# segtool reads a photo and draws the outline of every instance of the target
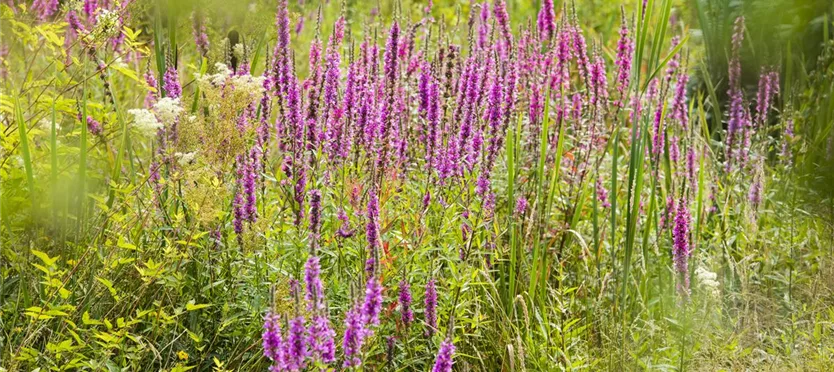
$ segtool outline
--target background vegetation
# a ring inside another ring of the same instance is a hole
[[[334,165],[320,148],[304,191],[322,190],[319,248],[329,316],[341,347],[345,315],[364,296],[367,212],[371,190],[378,192],[380,249],[377,275],[384,289],[381,322],[364,344],[361,370],[430,370],[441,343],[448,338],[455,343],[454,370],[834,370],[834,53],[832,3],[823,1],[591,1],[555,5],[557,17],[576,18],[592,51],[606,62],[614,107],[619,34],[623,16],[635,46],[630,94],[645,100],[652,78],[662,79],[670,61],[678,59],[685,76],[689,130],[670,133],[659,158],[650,155],[654,105],[635,115],[635,106],[605,112],[597,145],[588,142],[595,135],[560,123],[550,90],[540,122],[529,118],[530,86],[518,87],[518,105],[492,172],[493,217],[475,191],[475,172],[441,187],[432,180],[422,154],[376,182],[371,151],[357,150],[356,161]],[[277,39],[274,1],[98,1],[121,13],[118,23],[87,25],[87,36],[72,38],[65,15],[83,2],[62,0],[56,14],[41,20],[33,3],[11,0],[0,4],[2,98],[0,112],[0,371],[9,370],[265,370],[272,364],[263,354],[261,335],[266,313],[305,313],[291,289],[293,279],[302,281],[312,239],[307,228],[293,223],[300,208],[293,201],[295,174],[285,173],[285,151],[270,143],[258,181],[257,219],[235,233],[236,163],[234,157],[257,140],[256,129],[236,135],[235,120],[222,115],[242,108],[237,96],[215,95],[197,77],[217,73],[215,62],[232,64],[231,34],[238,34],[253,76],[269,74]],[[342,79],[365,39],[379,44],[380,66],[390,25],[396,17],[403,29],[431,16],[415,40],[415,50],[436,51],[439,45],[457,45],[465,58],[471,55],[469,16],[481,8],[468,1],[436,1],[427,16],[425,2],[289,2],[294,70],[300,81],[310,77],[309,52],[317,39],[326,47],[337,19],[343,15],[348,25],[341,51]],[[756,132],[751,149],[757,161],[728,171],[727,145],[733,26],[742,14],[747,21],[740,53],[742,90],[752,113],[763,68],[773,68],[780,77],[770,117]],[[161,83],[169,66],[176,66],[183,91],[180,144],[163,155],[157,138],[138,127],[128,110],[145,107],[146,95],[163,92],[148,84],[148,74]],[[690,200],[689,292],[674,265],[673,199]],[[536,25],[540,2],[508,0],[507,7],[516,40]],[[695,185],[682,181],[685,165],[669,158],[672,134],[680,135],[683,154],[691,147],[697,154]],[[438,325],[427,334],[424,288],[431,279],[437,281]],[[402,305],[397,293],[403,280],[412,286],[415,322],[409,326],[400,321]],[[210,47],[201,53],[194,41],[195,18],[203,20]],[[181,159],[195,148],[197,159],[160,168],[159,158]],[[416,95],[416,74],[399,77],[411,98]],[[578,67],[571,68],[575,91],[586,93]],[[576,160],[585,154],[594,161],[585,178]],[[403,121],[418,123],[415,97]],[[276,101],[267,123],[271,125],[284,115]],[[427,190],[434,192],[428,208],[422,203]],[[348,238],[338,234],[346,225],[355,233]],[[423,148],[414,131],[410,146]],[[124,38],[117,48],[111,41],[118,33]],[[594,121],[588,109],[581,123]],[[758,202],[750,193],[761,189]]]

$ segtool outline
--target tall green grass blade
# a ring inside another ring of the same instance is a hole
[[[28,138],[28,130],[23,115],[23,109],[20,104],[19,95],[15,95],[14,99],[15,113],[18,129],[21,153],[24,165],[26,176],[28,191],[31,203],[32,220],[36,218],[37,201],[32,163]]]
[[[660,28],[661,29],[654,34],[654,39],[652,43],[652,49],[650,57],[648,61],[648,71],[652,71],[655,64],[659,58],[663,43],[665,39],[671,14],[672,0],[663,0],[661,11],[662,11],[661,16],[657,23]],[[685,40],[682,40],[679,44],[679,46],[685,45]],[[658,66],[659,70],[663,66]],[[647,80],[651,81],[651,77]],[[673,56],[673,53],[669,54]]]

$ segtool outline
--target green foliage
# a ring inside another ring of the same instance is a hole
[[[529,119],[521,108],[508,125],[506,147],[495,164],[493,186],[498,198],[492,219],[470,180],[450,185],[426,207],[419,202],[434,184],[415,169],[405,169],[380,189],[380,269],[385,291],[383,322],[362,350],[368,371],[386,367],[385,336],[398,336],[391,370],[428,370],[439,345],[448,335],[456,344],[455,369],[492,371],[553,370],[828,370],[834,366],[834,168],[834,49],[827,17],[818,25],[801,17],[802,35],[824,29],[825,45],[817,56],[767,51],[782,56],[783,95],[777,118],[762,130],[764,196],[757,206],[747,200],[754,176],[724,170],[721,122],[726,78],[727,19],[707,21],[719,11],[694,3],[702,35],[669,20],[689,9],[673,0],[650,1],[645,15],[636,0],[623,4],[637,40],[630,92],[645,96],[654,77],[661,77],[674,55],[690,50],[683,63],[702,67],[703,88],[696,84],[689,96],[690,130],[681,133],[698,152],[696,186],[673,180],[684,169],[667,157],[651,158],[653,111],[607,111],[601,151],[584,155],[591,165],[584,174],[574,164],[583,154],[583,134],[559,118],[547,91],[541,131],[532,145],[527,143]],[[311,235],[294,225],[293,179],[281,170],[283,159],[267,156],[258,192],[258,220],[234,234],[235,156],[259,135],[253,130],[237,131],[236,120],[248,97],[222,94],[197,77],[217,73],[215,64],[229,57],[224,36],[237,29],[252,49],[254,73],[263,73],[275,42],[273,1],[256,1],[253,9],[228,1],[132,1],[121,51],[107,46],[108,39],[89,35],[82,45],[64,46],[67,24],[59,19],[39,23],[25,6],[0,5],[1,32],[14,38],[0,68],[7,69],[0,107],[0,371],[141,370],[266,370],[261,346],[263,315],[270,310],[283,314],[307,312],[292,298],[290,280],[302,277]],[[329,311],[339,341],[344,332],[343,315],[361,297],[366,248],[364,233],[370,159],[344,165],[341,174],[312,173],[306,189],[323,188],[321,257]],[[169,66],[179,66],[180,78],[189,91],[179,142],[162,151],[157,139],[138,128],[127,110],[142,106],[147,93],[146,72],[160,81]],[[423,2],[345,2],[350,41],[357,44],[366,36],[380,38],[398,6],[401,18],[416,21],[423,15]],[[685,189],[693,194],[691,292],[682,296],[672,256],[671,218],[665,202]],[[327,39],[341,4],[322,4],[322,23],[316,28],[317,6],[290,3],[293,27],[302,17],[307,25],[291,39],[297,72],[306,77],[309,44]],[[619,2],[576,2],[578,18],[611,65],[621,15]],[[448,38],[466,46],[469,2],[437,1],[431,13]],[[194,51],[189,17],[196,5],[209,10],[211,50],[205,57]],[[429,278],[438,280],[438,332],[426,336],[422,289]],[[412,283],[416,322],[409,327],[399,322],[395,290],[400,279]],[[538,5],[528,1],[508,1],[513,26],[534,23]],[[161,157],[180,158],[194,151],[198,157],[179,166],[154,168]],[[356,236],[336,238],[343,209]],[[93,134],[86,125],[88,116],[103,124],[102,135]],[[610,207],[603,207],[595,182],[608,188]],[[526,213],[514,212],[520,198],[531,201]],[[683,36],[680,46],[668,48],[671,35]],[[758,18],[752,33],[761,36],[764,18]],[[312,167],[324,166],[321,152]],[[789,121],[797,134],[787,139]],[[671,110],[664,102],[661,118]]]

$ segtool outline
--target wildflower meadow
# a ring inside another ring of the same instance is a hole
[[[552,371],[559,370],[746,371],[834,371],[834,2],[808,0],[437,0],[244,0],[1,0],[0,11],[0,371]]]

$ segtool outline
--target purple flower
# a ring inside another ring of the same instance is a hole
[[[599,54],[595,53],[594,63],[591,66],[590,72],[589,87],[592,93],[591,98],[591,102],[592,106],[603,105],[607,104],[608,92],[606,72],[605,62]]]
[[[680,292],[685,296],[688,294],[689,288],[688,265],[688,258],[690,254],[689,239],[690,217],[687,202],[682,195],[678,203],[677,210],[674,221],[675,224],[672,231],[673,241],[673,253],[675,270],[682,279],[682,283],[678,287]]]
[[[324,363],[330,363],[335,361],[335,333],[330,326],[330,322],[328,317],[323,315],[318,315],[313,317],[309,330],[309,343],[312,357]]]
[[[688,80],[688,75],[684,73],[679,74],[675,89],[672,106],[672,117],[680,123],[682,129],[686,130],[688,126],[688,111],[686,103],[686,87]]]
[[[299,316],[290,321],[290,328],[285,348],[286,362],[286,368],[293,371],[305,369],[306,365],[306,359],[309,355],[307,340],[307,330],[304,324],[304,320],[303,316]]]
[[[553,0],[543,0],[542,5],[537,18],[537,24],[540,37],[544,40],[550,40],[554,35],[556,26],[555,19],[555,10]]]
[[[697,187],[696,174],[696,166],[695,162],[696,158],[696,150],[691,145],[687,153],[686,160],[686,167],[687,177],[693,190]]]
[[[285,347],[280,324],[280,317],[276,314],[270,312],[266,315],[263,327],[264,329],[262,336],[263,344],[262,342],[264,356],[271,360],[277,369],[283,369],[285,357],[284,352],[284,347]]]
[[[205,21],[202,16],[201,12],[195,12],[192,17],[193,21],[193,35],[197,49],[201,56],[205,57],[209,50],[210,45],[207,34],[206,29]]]
[[[430,279],[426,285],[425,290],[425,313],[427,329],[426,333],[430,336],[434,334],[437,326],[437,315],[436,311],[437,305],[437,294],[434,279]]]
[[[321,193],[318,189],[314,189],[309,192],[310,196],[310,215],[309,226],[312,236],[313,240],[317,240],[320,229],[321,223]],[[312,247],[315,248],[315,243]]]
[[[506,47],[508,50],[512,43],[513,37],[510,24],[510,19],[507,10],[507,6],[505,0],[496,0],[494,5],[493,12],[496,22],[500,31],[501,35],[506,43]]]
[[[376,277],[370,277],[367,282],[364,302],[362,306],[362,320],[366,329],[371,325],[379,325],[379,316],[382,306],[382,287],[379,281]]]
[[[97,136],[101,135],[103,130],[101,125],[98,121],[93,118],[89,116],[87,116],[86,120],[89,133],[95,136]]]
[[[480,4],[480,21],[478,29],[478,47],[481,49],[485,49],[487,46],[487,41],[488,35],[490,31],[489,18],[490,13],[489,8],[489,4],[486,0]]]
[[[762,200],[763,187],[762,182],[762,175],[763,161],[758,161],[755,166],[755,173],[753,177],[753,181],[750,187],[748,194],[748,198],[751,204],[755,207],[757,207],[761,204]]]
[[[342,346],[345,354],[345,359],[343,367],[356,367],[362,364],[360,357],[362,345],[366,336],[361,315],[357,306],[347,311],[345,318],[345,329]]]
[[[654,115],[653,123],[654,135],[652,145],[652,151],[653,155],[658,156],[661,154],[664,148],[664,139],[665,131],[663,119],[663,104],[662,100],[659,100]]]
[[[245,214],[245,204],[243,199],[243,193],[239,189],[235,194],[233,203],[234,207],[234,219],[233,221],[235,233],[239,235],[243,233],[243,223],[246,217]]]
[[[573,28],[573,53],[577,58],[577,63],[582,76],[587,79],[590,71],[590,62],[587,53],[587,48],[585,39],[582,30],[578,25],[574,23]]]
[[[306,299],[308,303],[307,307],[309,311],[314,312],[324,309],[324,291],[322,282],[320,278],[321,269],[320,264],[320,260],[318,256],[310,256],[305,265],[305,282],[307,291],[306,294]]]
[[[304,200],[306,185],[306,172],[304,166],[301,164],[296,164],[298,172],[296,182],[294,189],[295,193],[295,200],[298,206],[295,222],[295,226],[300,226],[302,222],[304,215]]]
[[[257,177],[255,169],[256,166],[253,161],[244,161],[244,175],[243,184],[244,192],[246,197],[245,212],[247,219],[250,223],[256,222],[257,218],[256,186],[256,179]]]
[[[760,126],[765,124],[772,101],[775,95],[779,90],[779,74],[775,71],[767,71],[765,67],[763,67],[761,72],[756,100],[756,119],[755,124]]]
[[[609,208],[611,205],[608,199],[608,192],[603,185],[601,178],[597,178],[595,185],[598,200],[602,203],[602,208]]]
[[[670,83],[680,65],[680,60],[681,58],[680,53],[677,53],[668,61],[667,66],[665,81],[668,83]],[[679,45],[680,41],[680,36],[674,36],[671,40],[671,44],[670,53]]]
[[[166,71],[163,77],[163,88],[167,97],[176,98],[180,97],[182,93],[181,86],[179,81],[177,69],[170,66]]]
[[[292,64],[290,60],[290,52],[289,48],[290,40],[289,12],[287,0],[279,0],[276,15],[277,40],[274,51],[273,60],[273,71],[276,81],[276,87],[280,88],[279,93],[288,94],[288,90],[290,83]]]
[[[514,213],[515,213],[517,217],[523,216],[525,213],[528,207],[528,202],[526,198],[522,196],[516,200],[516,203]]]
[[[394,336],[387,336],[386,339],[386,362],[389,366],[393,361],[394,357],[395,347],[396,337]]]
[[[32,10],[37,12],[38,18],[42,22],[56,13],[58,9],[59,1],[57,0],[35,0],[32,5]]]
[[[375,260],[377,251],[379,244],[379,228],[378,224],[379,212],[379,204],[376,192],[373,188],[369,194],[369,199],[367,209],[367,214],[368,222],[366,226],[366,237],[368,244],[368,254],[369,260]],[[374,269],[373,266],[370,268],[372,273]]]
[[[351,229],[348,216],[343,209],[340,208],[337,213],[337,217],[342,223],[339,229],[337,230],[336,235],[343,239],[351,237],[354,235],[354,231],[355,230]]]
[[[740,51],[744,35],[744,17],[741,16],[736,19],[732,39],[732,54],[729,65],[729,88],[728,93],[729,99],[728,122],[726,150],[726,172],[731,169],[734,156],[734,148],[736,144],[736,137],[739,131],[743,128],[745,112],[743,100],[743,94],[741,86],[741,72]]]
[[[434,366],[431,372],[452,372],[453,359],[455,350],[455,347],[450,338],[442,342],[436,358]]]
[[[402,280],[399,285],[399,300],[401,308],[401,318],[403,322],[406,326],[410,325],[413,320],[413,312],[411,309],[412,297],[409,284],[406,280]]]

